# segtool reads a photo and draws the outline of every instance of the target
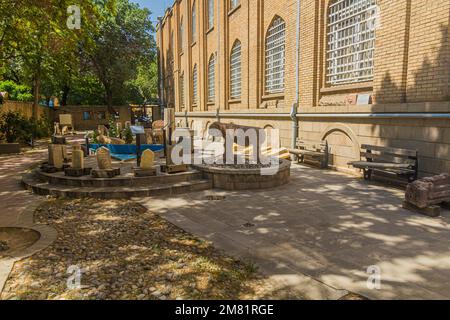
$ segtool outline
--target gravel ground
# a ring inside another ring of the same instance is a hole
[[[51,199],[36,209],[35,220],[39,223],[48,224],[58,230],[58,239],[52,246],[16,264],[5,286],[1,299],[196,299],[263,299],[300,298],[283,290],[275,290],[271,282],[261,276],[252,264],[236,260],[215,249],[210,243],[198,239],[166,221],[156,214],[146,211],[141,205],[128,201],[69,200],[59,200]],[[74,276],[81,269],[81,277]]]

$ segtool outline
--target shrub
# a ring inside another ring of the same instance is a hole
[[[31,101],[33,100],[33,96],[31,92],[31,88],[29,86],[23,85],[18,84],[13,81],[9,80],[5,80],[7,81],[0,81],[0,92],[8,92],[9,96],[9,99],[17,101]]]
[[[0,132],[8,143],[19,142],[26,143],[30,142],[32,138],[36,139],[43,138],[50,136],[51,132],[51,127],[49,121],[45,117],[38,120],[27,119],[18,112],[9,111],[1,115],[0,120]]]
[[[29,124],[26,118],[17,112],[9,111],[9,112],[2,114],[0,118],[0,131],[8,143],[19,142],[27,141],[27,131],[30,131]]]
[[[130,127],[126,127],[123,131],[124,132],[122,134],[123,138],[127,144],[132,144],[133,142],[133,135]]]

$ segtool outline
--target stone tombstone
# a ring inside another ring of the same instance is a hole
[[[109,149],[105,147],[102,147],[97,150],[97,160],[98,168],[101,170],[105,170],[112,169],[112,163]]]
[[[147,149],[142,152],[141,159],[140,168],[145,169],[152,169],[154,164],[154,160],[155,156],[154,152],[148,149]]]
[[[48,157],[49,155],[48,161],[49,165],[59,169],[63,168],[64,160],[64,154],[63,145],[55,144],[49,144],[48,147]]]
[[[77,144],[74,144],[72,148],[72,168],[77,169],[84,169],[84,153],[81,148],[81,145]]]

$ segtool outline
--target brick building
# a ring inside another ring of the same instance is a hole
[[[163,105],[176,108],[177,120],[204,133],[209,125],[216,120],[279,129],[282,146],[292,146],[293,136],[305,139],[327,139],[331,148],[332,164],[336,169],[350,170],[346,162],[359,158],[359,145],[370,144],[418,149],[420,153],[420,166],[422,175],[450,171],[450,0],[177,0],[166,12],[156,28],[160,63],[160,93]]]

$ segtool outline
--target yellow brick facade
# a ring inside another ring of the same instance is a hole
[[[378,19],[376,24],[373,76],[372,81],[356,81],[350,84],[330,85],[327,81],[328,26],[330,7],[339,0],[241,0],[238,6],[232,9],[230,0],[214,0],[214,22],[212,28],[208,28],[208,0],[176,0],[158,24],[157,37],[159,52],[161,83],[160,89],[162,105],[176,108],[177,121],[203,131],[219,116],[221,121],[280,129],[281,145],[292,146],[293,121],[290,116],[292,106],[298,101],[296,121],[298,128],[295,136],[305,139],[327,139],[331,147],[333,167],[340,170],[351,170],[346,162],[359,158],[359,145],[370,144],[419,149],[421,174],[425,175],[450,171],[450,0],[376,0]],[[281,17],[285,23],[285,87],[283,93],[265,94],[265,40],[267,31],[275,17]],[[236,40],[241,42],[241,99],[230,99],[230,52]],[[208,102],[208,62],[212,55],[216,56],[215,73],[215,102]],[[193,70],[195,64],[198,70],[198,103],[193,103]],[[196,8],[196,37],[192,33],[192,8]],[[299,33],[297,29],[298,5],[300,9]],[[297,64],[297,33],[299,37],[299,58]],[[181,75],[184,75],[184,90],[181,90]],[[184,92],[184,103],[180,100]],[[297,70],[299,75],[297,88]]]

